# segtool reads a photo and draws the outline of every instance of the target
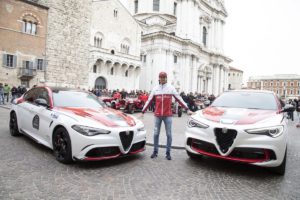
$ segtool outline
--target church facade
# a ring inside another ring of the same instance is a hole
[[[143,29],[142,36],[141,58],[143,67],[141,77],[143,80],[140,84],[140,89],[151,90],[158,82],[158,73],[165,70],[168,74],[168,81],[176,87],[178,91],[207,93],[218,95],[227,89],[228,81],[228,75],[230,59],[224,55],[223,46],[224,25],[227,14],[222,0],[129,0],[120,0],[124,5],[132,14],[137,20]]]

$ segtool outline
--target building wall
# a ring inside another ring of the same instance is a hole
[[[146,56],[147,60],[143,62],[141,79],[143,80],[140,85],[140,89],[151,90],[158,82],[158,73],[163,70],[168,73],[168,82],[174,85],[179,91],[192,92],[211,93],[218,95],[227,89],[228,81],[227,75],[228,71],[228,65],[231,60],[223,55],[223,28],[225,19],[228,14],[224,11],[221,2],[215,0],[208,2],[187,0],[183,1],[163,0],[160,1],[160,11],[153,11],[153,1],[145,0],[139,0],[138,12],[134,13],[134,1],[126,0],[120,0],[123,3],[139,22],[143,29],[142,42],[142,57]],[[203,42],[202,37],[203,27],[206,27],[208,32],[206,45]],[[174,2],[178,3],[177,4],[176,14],[174,14]],[[177,57],[177,63],[173,62],[175,54]]]
[[[300,95],[300,76],[298,75],[273,75],[275,76],[263,77],[250,77],[249,81],[247,83],[248,88],[251,89],[269,90],[274,92],[280,96],[293,98]]]
[[[236,70],[232,69],[230,69],[228,75],[228,89],[232,89],[232,90],[236,89],[240,89],[242,88],[243,76],[243,72],[241,71]]]
[[[0,72],[0,82],[7,83],[12,86],[13,85],[17,86],[23,84],[30,84],[26,86],[34,85],[44,81],[44,70],[35,70],[36,75],[26,78],[20,76],[21,68],[23,68],[23,61],[29,61],[33,63],[33,67],[36,68],[36,59],[41,59],[45,60],[46,50],[47,19],[48,13],[48,8],[32,4],[25,1],[7,0],[0,0],[0,65],[1,63]],[[31,20],[37,24],[36,34],[25,33],[23,29],[23,19]],[[5,63],[3,54],[8,54],[16,56],[16,62],[15,67],[9,67],[2,65]]]
[[[62,1],[52,0],[38,0],[38,3],[49,7],[48,20],[48,32],[46,44],[46,55],[48,62],[45,81],[46,85],[60,86],[77,87],[88,88],[88,74],[89,54],[90,32],[92,9],[92,0],[66,0]]]
[[[106,88],[111,89],[124,89],[128,90],[139,89],[139,80],[141,69],[140,55],[141,41],[141,28],[134,18],[130,14],[126,8],[117,0],[112,0],[108,1],[99,1],[93,2],[92,16],[91,21],[90,49],[89,76],[89,88],[95,88],[95,81],[100,77],[104,78],[106,82]],[[95,44],[95,38],[101,38],[101,45]],[[114,71],[113,75],[110,73],[112,68]],[[124,45],[128,48],[124,51]],[[94,66],[96,65],[96,70],[94,73]],[[126,75],[126,70],[128,74]]]

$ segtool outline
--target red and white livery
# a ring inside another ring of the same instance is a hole
[[[173,86],[166,83],[167,84],[161,84],[153,88],[153,89],[142,111],[144,113],[151,104],[154,99],[155,101],[155,110],[154,115],[158,117],[167,116],[172,116],[173,112],[172,111],[172,97],[174,97],[177,102],[179,102],[180,105],[186,109],[188,109],[188,108],[186,104]]]
[[[15,100],[10,111],[10,131],[12,136],[17,136],[21,134],[28,135],[37,142],[46,146],[52,149],[57,160],[63,163],[70,163],[75,160],[83,160],[87,161],[108,159],[126,155],[135,154],[145,150],[146,132],[144,128],[144,124],[133,116],[127,115],[119,111],[109,108],[100,100],[94,95],[88,92],[63,88],[37,87],[28,91],[20,98]]]
[[[191,116],[188,122],[186,130],[186,149],[189,156],[193,158],[203,155],[232,161],[236,161],[264,167],[269,167],[277,173],[284,174],[286,165],[288,129],[286,120],[283,112],[287,112],[290,108],[283,109],[277,96],[272,92],[267,91],[243,90],[233,91],[225,92],[218,97],[210,106],[202,110],[196,112],[196,114]]]

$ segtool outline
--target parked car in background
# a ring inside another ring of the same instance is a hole
[[[241,162],[264,167],[268,167],[278,174],[284,174],[285,170],[287,153],[287,141],[288,129],[286,120],[283,113],[290,111],[295,108],[282,108],[279,100],[273,92],[267,91],[243,90],[225,92],[215,99],[213,103],[205,109],[197,111],[195,115],[192,115],[188,121],[186,132],[186,150],[188,155],[192,158],[202,156],[206,156],[228,160]]]
[[[101,97],[101,98],[107,105],[108,106],[114,109],[123,111],[124,112],[132,114],[137,111],[141,111],[144,105],[144,102],[137,98],[130,98],[120,99],[116,99],[112,97]]]
[[[144,124],[133,116],[130,116],[115,110],[108,107],[94,95],[88,92],[63,88],[35,87],[28,91],[21,97],[15,100],[10,111],[10,123],[9,121],[10,132],[12,136],[27,135],[35,141],[52,149],[57,160],[63,163],[70,163],[75,160],[92,161],[115,158],[121,156],[135,154],[145,150],[146,132],[144,128]]]

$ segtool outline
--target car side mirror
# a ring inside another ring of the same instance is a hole
[[[48,109],[49,106],[46,100],[41,98],[39,98],[35,100],[34,103],[40,106],[47,107]]]

